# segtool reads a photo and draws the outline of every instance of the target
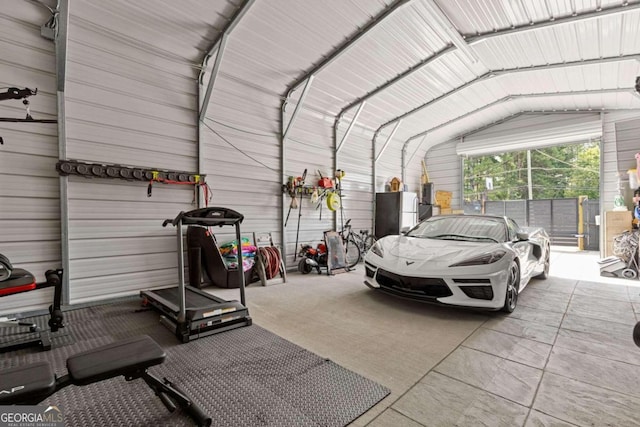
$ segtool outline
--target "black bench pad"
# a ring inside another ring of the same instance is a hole
[[[33,402],[32,404],[53,393],[56,387],[56,381],[55,374],[51,366],[48,362],[39,362],[28,365],[12,368],[0,371],[0,405],[18,404],[28,402]]]
[[[74,355],[67,360],[67,369],[73,384],[78,385],[85,385],[121,375],[136,377],[150,366],[162,363],[165,359],[166,355],[163,349],[149,336],[145,335],[123,340]]]

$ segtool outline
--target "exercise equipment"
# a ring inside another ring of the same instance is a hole
[[[163,228],[170,224],[176,227],[178,264],[178,286],[152,290],[143,290],[140,294],[143,300],[143,305],[148,305],[160,312],[162,323],[175,333],[176,337],[183,343],[205,336],[240,327],[252,325],[252,321],[245,303],[245,283],[243,271],[241,267],[236,270],[238,277],[240,296],[240,302],[225,300],[185,284],[184,269],[184,260],[183,225],[199,225],[204,227],[215,226],[235,226],[237,241],[241,242],[240,225],[244,218],[242,214],[230,209],[221,207],[208,207],[180,213],[173,219],[168,219],[163,222]],[[238,250],[238,265],[242,267],[242,251]]]
[[[239,288],[241,284],[239,278],[238,267],[231,267],[226,264],[215,237],[207,228],[199,226],[188,226],[187,231],[188,265],[189,279],[189,285],[200,289],[206,284],[202,281],[204,272],[214,286],[221,288]],[[251,282],[253,269],[243,272],[245,285]]]
[[[67,359],[66,364],[68,373],[61,377],[57,377],[52,366],[46,361],[37,362],[0,371],[0,405],[36,405],[61,389],[70,385],[83,386],[124,375],[126,382],[141,378],[154,392],[170,412],[174,412],[178,406],[190,416],[201,426],[210,426],[213,420],[181,390],[164,377],[162,381],[146,370],[152,366],[162,364],[167,357],[164,351],[150,336],[144,335],[106,345],[74,355]]]
[[[27,88],[22,89],[14,87],[9,87],[4,92],[0,92],[0,101],[9,100],[18,100],[22,99],[22,102],[26,110],[26,115],[25,119],[0,117],[0,122],[12,122],[17,123],[21,122],[42,123],[57,123],[57,120],[49,119],[34,119],[31,114],[29,97],[37,95],[37,88],[34,90]],[[0,137],[0,143],[3,143],[2,139]]]
[[[64,327],[64,319],[61,307],[63,269],[49,270],[45,273],[46,281],[41,283],[36,283],[35,277],[28,271],[18,268],[14,268],[7,257],[0,253],[0,297],[51,287],[54,287],[54,302],[49,307],[50,318],[48,322],[50,330],[46,331],[40,331],[38,326],[34,323],[25,322],[18,319],[4,317],[0,317],[0,328],[6,328],[25,327],[29,329],[25,332],[28,336],[0,344],[0,353],[38,345],[43,350],[51,350],[50,332],[57,332],[59,328]]]

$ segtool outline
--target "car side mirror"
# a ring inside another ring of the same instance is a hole
[[[528,233],[519,231],[516,234],[518,241],[528,241],[529,239],[529,235]]]
[[[404,227],[400,231],[402,235],[406,235],[407,233],[410,229],[410,227],[408,226]]]

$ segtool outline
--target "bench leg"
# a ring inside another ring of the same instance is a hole
[[[162,381],[145,370],[141,377],[160,399],[170,412],[174,412],[176,408],[176,403],[190,416],[194,419],[199,426],[209,427],[212,422],[211,417],[204,413],[202,409],[189,398],[175,385],[165,378]]]

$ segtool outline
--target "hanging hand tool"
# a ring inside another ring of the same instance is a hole
[[[289,208],[284,225],[286,228],[288,221],[289,217],[292,209],[296,209],[297,207],[295,200],[295,179],[293,176],[289,176],[288,179],[287,184],[283,185],[283,191],[286,191],[292,199]]]
[[[299,238],[300,224],[302,213],[301,215],[302,203],[302,189],[303,189],[307,173],[307,169],[305,169],[302,176],[298,181],[299,183],[299,187],[301,191],[301,199],[299,205],[299,211],[297,227],[296,236],[296,241],[295,246],[296,250],[294,252],[294,262],[296,261],[297,255],[298,250],[297,249]]]

